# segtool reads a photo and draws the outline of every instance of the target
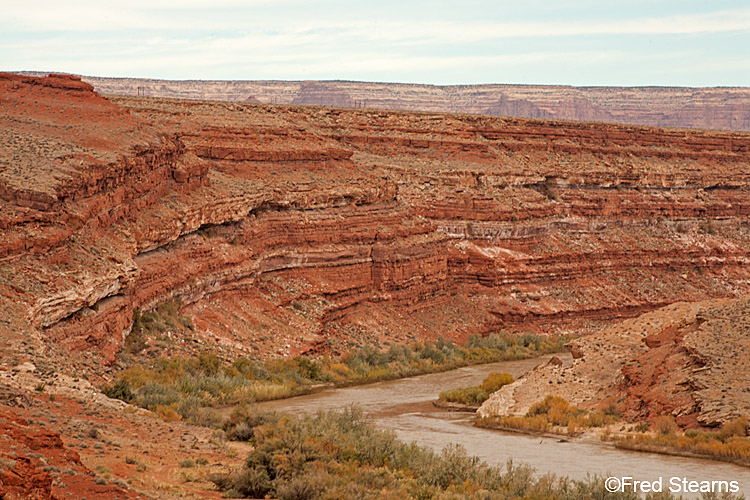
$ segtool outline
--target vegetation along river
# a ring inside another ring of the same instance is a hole
[[[656,480],[663,477],[665,490],[671,477],[685,477],[692,481],[715,480],[738,481],[744,493],[750,492],[750,469],[719,462],[620,450],[603,443],[579,440],[563,442],[557,438],[522,435],[477,428],[472,425],[473,414],[442,410],[434,407],[432,403],[441,391],[464,386],[477,385],[491,372],[509,372],[516,378],[551,357],[546,356],[539,358],[466,367],[446,372],[360,386],[325,390],[319,393],[259,404],[262,408],[294,413],[343,408],[353,404],[359,407],[381,428],[392,430],[404,441],[413,441],[439,450],[450,444],[460,444],[472,455],[476,455],[490,464],[503,465],[511,458],[515,464],[527,463],[541,474],[549,472],[581,480],[590,474],[621,477],[630,476],[640,480]],[[557,355],[566,362],[570,362],[570,355]]]

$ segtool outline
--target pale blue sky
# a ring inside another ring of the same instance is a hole
[[[124,76],[175,79],[334,79],[445,84],[476,83],[522,83],[594,85],[750,86],[750,1],[649,0],[608,1],[604,0],[431,1],[387,0],[368,2],[333,0],[231,0],[163,2],[158,0],[68,1],[2,0],[0,23],[0,70],[51,70],[101,76]]]

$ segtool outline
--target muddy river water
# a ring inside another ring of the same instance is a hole
[[[443,390],[470,385],[479,385],[489,372],[509,372],[516,378],[550,357],[513,361],[461,368],[452,371],[347,388],[331,389],[309,395],[263,403],[261,407],[294,413],[343,408],[353,404],[359,406],[380,428],[392,430],[404,441],[413,441],[439,450],[450,444],[461,444],[470,455],[475,455],[492,464],[505,465],[509,458],[516,464],[524,463],[530,465],[540,474],[553,473],[583,480],[589,474],[620,477],[630,477],[640,480],[657,481],[661,477],[664,491],[668,491],[671,478],[676,477],[696,481],[737,481],[743,493],[750,494],[750,469],[719,462],[617,450],[608,445],[595,442],[573,441],[563,442],[555,438],[543,438],[476,428],[471,425],[472,414],[437,409],[431,404]],[[560,355],[567,362],[571,361],[569,356]],[[685,495],[685,498],[696,498],[698,495]]]

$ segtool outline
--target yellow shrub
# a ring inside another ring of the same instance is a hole
[[[481,385],[482,389],[490,393],[494,392],[504,386],[513,382],[513,378],[511,374],[503,372],[499,373],[494,372],[489,374],[485,379]]]
[[[669,436],[674,434],[680,429],[673,417],[666,415],[664,415],[657,418],[654,422],[654,427],[658,433],[664,436]]]
[[[337,376],[346,378],[350,373],[350,368],[346,364],[342,363],[335,363],[330,366],[329,369],[331,373]]]
[[[159,418],[166,422],[172,422],[181,420],[181,416],[176,412],[174,405],[159,405],[154,408],[154,411]]]

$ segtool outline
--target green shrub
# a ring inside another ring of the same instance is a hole
[[[636,494],[605,492],[603,478],[593,477],[583,481],[575,481],[550,475],[536,477],[530,467],[508,463],[505,469],[490,466],[475,457],[468,456],[461,446],[448,446],[439,453],[412,443],[408,445],[396,439],[393,433],[378,429],[364,418],[360,410],[350,408],[341,412],[330,412],[299,416],[266,414],[262,419],[248,411],[245,416],[247,425],[255,430],[250,441],[253,447],[242,468],[231,473],[211,476],[211,481],[228,496],[267,497],[285,499],[373,499],[377,498],[455,500],[575,500],[589,498],[600,498],[610,500],[636,500]],[[659,500],[674,500],[669,493],[659,496]],[[547,411],[552,411],[559,402],[552,401]],[[235,425],[244,420],[237,413]]]
[[[443,351],[439,349],[433,344],[427,344],[421,351],[419,355],[420,359],[427,359],[431,360],[434,364],[438,364],[442,363],[445,359],[445,355]]]
[[[235,405],[286,397],[308,392],[317,384],[325,382],[341,385],[370,382],[455,368],[469,364],[524,358],[562,349],[568,339],[542,337],[534,335],[517,336],[503,333],[484,336],[472,335],[464,347],[443,339],[422,345],[404,346],[392,345],[383,351],[368,344],[338,358],[324,357],[317,359],[301,357],[261,361],[239,358],[230,364],[224,364],[216,355],[205,353],[189,359],[158,359],[147,365],[136,365],[122,372],[112,385],[103,388],[104,394],[153,410],[160,406],[166,417],[168,407],[183,419],[199,425],[222,426],[221,417],[207,408]],[[179,322],[179,303],[167,303],[148,314],[134,313],[134,330],[153,332]],[[459,398],[479,404],[504,383],[502,379],[487,382],[483,388],[469,390]]]
[[[126,402],[130,402],[133,398],[133,394],[131,390],[127,381],[120,379],[115,382],[114,384],[106,386],[102,389],[103,394],[110,398],[119,399]]]
[[[146,346],[146,333],[147,327],[144,323],[142,314],[140,310],[136,308],[133,313],[133,320],[131,330],[129,334],[125,338],[123,347],[126,352],[134,354],[143,350]]]
[[[503,386],[513,382],[513,376],[507,373],[492,373],[488,375],[480,386],[473,386],[444,391],[440,393],[439,398],[442,401],[452,402],[470,405],[480,405],[489,398],[491,394]]]
[[[442,391],[439,395],[439,399],[442,401],[452,402],[469,405],[479,405],[489,398],[490,393],[481,388],[481,386],[472,386],[474,387],[457,388],[457,389]]]
[[[181,329],[194,330],[194,326],[190,317],[179,313],[182,304],[177,301],[169,301],[158,306],[155,310],[144,312],[137,308],[133,312],[133,319],[130,333],[125,337],[123,348],[125,352],[133,354],[140,352],[147,346],[147,338],[152,337],[171,329],[180,331]]]

